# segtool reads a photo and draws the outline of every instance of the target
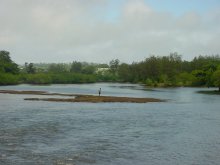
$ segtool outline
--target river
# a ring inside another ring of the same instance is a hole
[[[3,165],[42,165],[48,165],[52,164],[63,165],[87,165],[91,164],[100,165],[207,165],[220,165],[220,95],[208,95],[197,93],[200,90],[212,90],[214,89],[190,88],[147,88],[143,86],[135,84],[103,83],[96,83],[94,84],[36,86],[28,85],[6,86],[1,86],[0,90],[6,89],[15,90],[40,90],[52,92],[90,94],[98,94],[99,88],[102,88],[102,95],[134,97],[150,97],[162,99],[166,99],[168,102],[154,103],[70,103],[36,101],[25,101],[24,98],[37,96],[25,95],[0,94],[0,164]]]

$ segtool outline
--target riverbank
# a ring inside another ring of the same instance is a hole
[[[34,101],[43,101],[62,102],[88,102],[92,103],[111,102],[115,102],[134,103],[139,103],[158,102],[165,102],[165,100],[153,98],[143,98],[125,97],[107,96],[97,96],[91,95],[73,94],[54,93],[49,93],[45,91],[24,91],[6,90],[0,90],[0,93],[7,94],[16,94],[35,95],[58,96],[69,96],[72,98],[26,98],[23,100]]]
[[[220,95],[220,91],[216,90],[211,90],[213,91],[199,91],[197,92],[203,94],[216,95]]]

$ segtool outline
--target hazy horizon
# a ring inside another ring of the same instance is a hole
[[[220,1],[216,0],[192,0],[194,1],[169,0],[165,1],[161,0],[95,0],[86,1],[74,0],[63,0],[65,1],[53,0],[36,1],[30,0],[0,0],[0,50],[6,50],[10,52],[12,60],[20,64],[26,62],[41,63],[68,63],[74,61],[81,61],[99,63],[107,63],[113,59],[118,59],[122,62],[130,63],[134,61],[137,62],[143,60],[151,55],[157,55],[161,56],[168,55],[173,52],[181,54],[183,60],[192,60],[195,56],[202,55],[215,55],[220,53]]]

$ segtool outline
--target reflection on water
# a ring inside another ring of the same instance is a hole
[[[160,103],[135,104],[129,103],[63,103],[26,101],[22,100],[29,95],[18,95],[0,94],[0,164],[16,164],[20,165],[33,164],[67,164],[79,165],[92,164],[105,165],[115,164],[120,165],[129,164],[127,165],[163,164],[167,165],[174,164],[197,164],[208,165],[219,164],[220,160],[219,154],[220,152],[220,103],[218,95],[207,95],[196,93],[202,89],[196,88],[159,88],[151,90],[145,90],[145,87],[131,84],[110,84],[105,83],[101,84],[34,86],[25,85],[0,87],[0,89],[29,90],[45,90],[51,92],[92,94],[97,94],[98,89],[101,87],[104,95],[144,97],[152,97],[166,99],[170,102]]]

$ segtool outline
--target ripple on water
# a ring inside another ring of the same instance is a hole
[[[88,164],[105,165],[111,164],[124,165],[145,165],[162,164],[166,165],[175,164],[184,164],[217,165],[220,161],[219,152],[220,154],[220,108],[219,96],[209,96],[196,93],[199,89],[191,88],[180,88],[148,90],[141,90],[142,86],[131,85],[109,84],[90,85],[76,86],[72,85],[64,86],[61,85],[48,87],[51,92],[58,92],[65,93],[70,88],[72,93],[84,93],[88,93],[87,89],[93,93],[97,92],[96,89],[102,88],[106,95],[135,95],[139,97],[152,97],[169,99],[172,100],[165,103],[134,104],[120,103],[106,103],[102,104],[80,103],[65,103],[27,102],[23,100],[24,96],[10,95],[0,95],[0,164],[9,165],[14,164],[22,165],[37,164],[63,164],[84,165]],[[14,87],[16,90],[28,88],[30,90],[47,89],[44,87],[22,85]]]

